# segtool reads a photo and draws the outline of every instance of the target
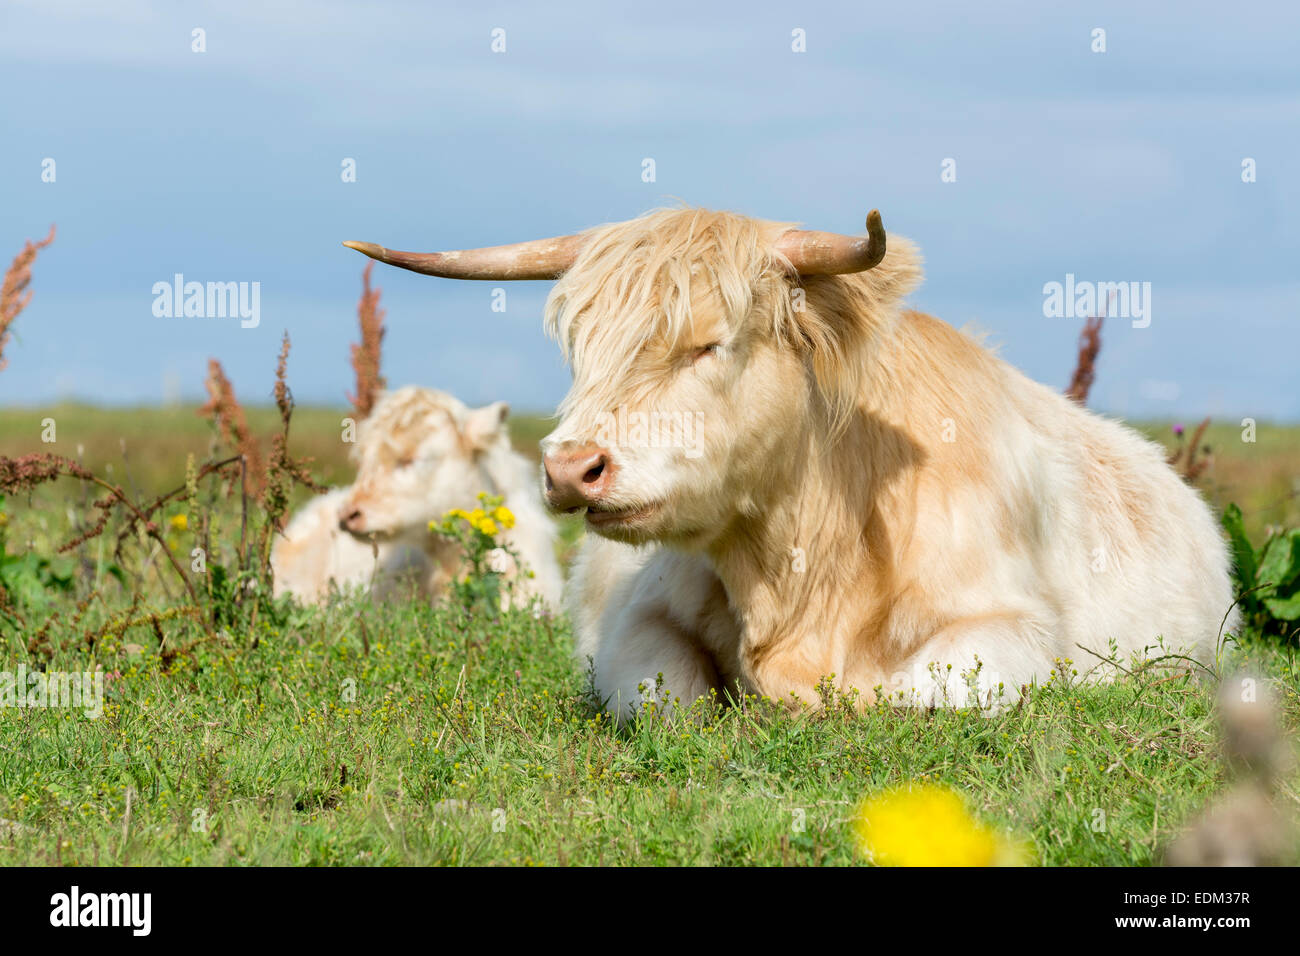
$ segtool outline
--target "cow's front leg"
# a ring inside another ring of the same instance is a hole
[[[847,689],[843,674],[836,674],[835,663],[816,652],[818,645],[813,641],[799,642],[790,641],[774,646],[753,646],[742,649],[741,660],[744,685],[756,694],[782,704],[793,710],[799,710],[806,706],[818,707],[822,699],[823,691],[828,685],[841,690]]]
[[[620,614],[611,628],[603,635],[592,659],[594,690],[607,710],[618,723],[633,716],[652,700],[661,708],[666,697],[670,711],[720,689],[717,671],[712,659],[681,627],[673,622],[662,605],[634,605]]]
[[[1013,614],[980,616],[956,621],[937,631],[893,673],[883,681],[883,691],[891,702],[917,706],[954,707],[978,706],[993,712],[1018,699],[1021,686],[1047,677],[1054,663],[1048,633],[1028,618]]]

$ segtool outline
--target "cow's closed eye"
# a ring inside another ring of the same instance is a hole
[[[696,349],[692,356],[692,363],[697,363],[704,359],[719,356],[722,349],[721,343],[712,343],[712,344]]]

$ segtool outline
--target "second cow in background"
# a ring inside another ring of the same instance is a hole
[[[367,587],[379,599],[406,584],[435,599],[443,594],[460,568],[461,553],[455,544],[429,531],[428,526],[454,508],[474,508],[478,492],[503,496],[517,523],[500,534],[503,546],[516,554],[531,577],[509,562],[505,573],[514,580],[516,601],[526,602],[536,595],[553,607],[559,606],[562,577],[554,552],[555,528],[537,492],[536,467],[512,449],[505,425],[508,408],[502,401],[473,410],[451,395],[431,389],[409,386],[383,394],[370,416],[361,422],[352,455],[359,469],[351,487],[334,490],[305,504],[273,546],[272,558],[276,595],[289,593],[308,603],[324,600],[332,588]]]

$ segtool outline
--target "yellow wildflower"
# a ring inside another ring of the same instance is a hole
[[[504,528],[509,529],[513,528],[515,524],[515,517],[511,511],[502,504],[493,510],[492,515]]]
[[[170,527],[175,530],[180,531],[186,531],[188,526],[187,515],[183,513],[172,515],[169,521]]]
[[[922,784],[906,788],[895,788],[875,794],[862,803],[855,814],[853,825],[860,852],[877,865],[908,866],[980,866],[1009,865],[1017,863],[1020,849],[972,817],[959,794],[945,787],[929,784]]]

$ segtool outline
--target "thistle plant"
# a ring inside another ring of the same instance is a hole
[[[1210,423],[1210,418],[1206,417],[1195,429],[1190,440],[1185,442],[1185,430],[1182,424],[1174,424],[1173,431],[1178,445],[1167,457],[1169,464],[1189,483],[1194,483],[1211,464],[1209,445],[1204,445],[1202,441],[1204,434]]]

